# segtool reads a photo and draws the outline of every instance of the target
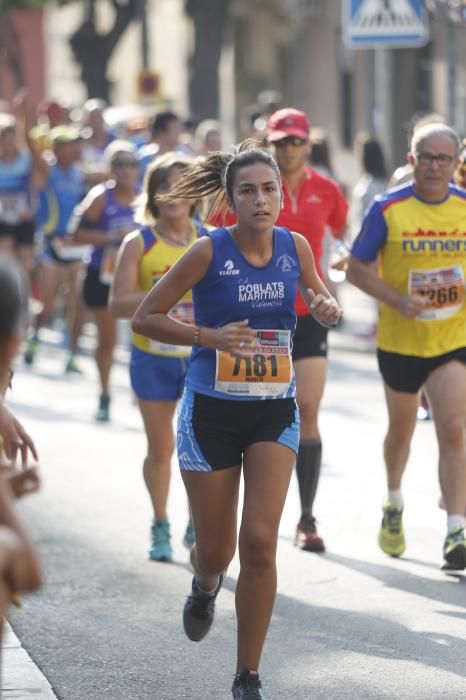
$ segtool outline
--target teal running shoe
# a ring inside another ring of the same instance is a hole
[[[154,520],[151,527],[151,546],[149,552],[149,559],[153,561],[166,562],[171,562],[173,558],[173,551],[170,542],[170,527],[167,519],[161,520]]]
[[[75,355],[71,354],[66,364],[65,368],[65,372],[68,373],[81,374],[83,373],[81,369],[77,363]]]
[[[96,415],[96,421],[101,422],[108,422],[110,419],[110,396],[107,394],[101,394],[99,401],[99,406]]]
[[[195,533],[193,525],[191,520],[189,520],[187,525],[183,539],[183,544],[186,548],[190,550],[195,543]]]

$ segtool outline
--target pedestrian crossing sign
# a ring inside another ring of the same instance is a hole
[[[343,0],[343,26],[345,43],[352,48],[410,47],[422,46],[428,41],[429,35],[427,14],[423,0]]]

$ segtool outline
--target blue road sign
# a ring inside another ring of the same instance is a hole
[[[346,44],[353,48],[404,47],[422,46],[428,41],[429,35],[427,14],[423,0],[343,0],[343,17],[344,39]]]

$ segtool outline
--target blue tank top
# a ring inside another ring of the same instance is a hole
[[[95,189],[96,197],[104,193],[105,202],[101,217],[93,226],[96,230],[108,232],[110,238],[112,233],[125,229],[129,231],[136,227],[134,218],[135,214],[133,206],[121,205],[114,196],[114,190],[113,186],[97,186]],[[99,269],[101,268],[105,246],[93,246],[88,265],[93,268]]]
[[[65,171],[56,163],[51,169],[48,182],[44,190],[40,192],[38,222],[45,236],[49,237],[58,236],[62,237],[67,235],[69,223],[74,209],[80,201],[84,193],[84,178],[81,172],[75,165]]]
[[[10,162],[5,162],[0,157],[0,192],[6,192],[27,191],[29,187],[29,181],[32,169],[32,159],[30,153],[26,151],[20,151],[14,161]]]
[[[291,341],[296,325],[296,315],[294,307],[301,267],[294,240],[288,229],[275,227],[273,234],[273,254],[271,260],[263,267],[255,267],[243,257],[228,228],[221,228],[205,233],[211,238],[213,249],[212,259],[206,274],[193,289],[194,316],[196,325],[217,328],[232,322],[248,319],[250,328],[265,331],[283,331],[275,334],[261,333],[261,343],[273,345],[280,338],[289,337],[289,353],[291,353]],[[295,395],[295,381],[290,361],[290,380],[281,393],[261,396],[245,394],[240,388],[226,392],[219,389],[219,369],[222,360],[216,351],[205,347],[193,347],[186,380],[187,387],[193,391],[219,398],[241,400],[263,398],[287,398]],[[240,357],[239,377],[249,373],[252,381],[262,381],[261,376],[255,377],[251,361],[257,362],[257,355],[249,362]],[[264,371],[271,368],[271,362],[264,364],[260,358]]]
[[[19,223],[23,215],[30,214],[32,218],[32,202],[30,188],[30,179],[32,171],[32,161],[31,154],[26,151],[20,151],[14,161],[10,162],[5,162],[0,157],[0,221],[12,224]]]

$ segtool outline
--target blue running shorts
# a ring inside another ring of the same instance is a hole
[[[185,377],[189,358],[168,357],[144,352],[133,346],[131,351],[130,370],[131,386],[138,399],[149,401],[175,401],[179,399],[183,392]]]

